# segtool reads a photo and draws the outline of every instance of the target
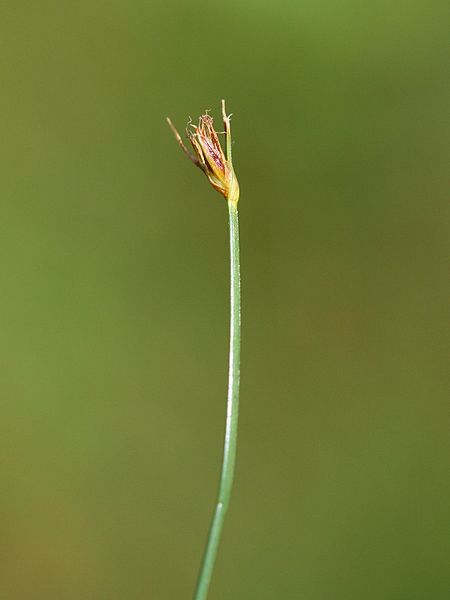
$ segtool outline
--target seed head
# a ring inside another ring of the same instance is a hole
[[[213,126],[213,119],[207,112],[199,117],[198,126],[189,122],[186,133],[194,151],[193,155],[186,147],[181,137],[168,117],[167,121],[181,147],[191,161],[203,171],[214,188],[230,202],[237,204],[239,197],[239,185],[232,165],[231,146],[232,142],[231,137],[230,115],[225,113],[225,101],[222,99],[222,112],[226,138],[226,155],[221,146],[218,135]]]

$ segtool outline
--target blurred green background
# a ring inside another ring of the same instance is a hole
[[[211,600],[260,600],[445,599],[449,594],[448,425],[449,292],[448,111],[447,1],[398,2],[233,0],[228,2],[122,1],[5,1],[0,7],[0,203],[0,396],[1,400],[0,597],[10,600],[169,600],[191,598],[215,497],[222,447],[227,369],[228,319],[228,246],[225,202],[180,152],[164,120],[169,114],[179,128],[209,107],[218,118],[222,96],[233,114],[234,158],[242,192],[240,205],[243,285],[242,407],[236,485],[211,591]]]

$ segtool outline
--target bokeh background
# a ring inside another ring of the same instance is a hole
[[[0,365],[1,428],[0,597],[10,600],[169,600],[191,598],[215,497],[222,447],[227,369],[228,319],[228,253],[226,204],[181,154],[164,120],[169,114],[180,128],[209,107],[218,118],[222,96],[233,114],[234,156],[242,193],[240,206],[243,285],[242,407],[236,485],[211,591],[211,600],[359,600],[446,599],[449,593],[448,426],[449,293],[448,108],[447,2],[436,0],[362,2],[245,0],[226,2],[5,0],[0,6]]]

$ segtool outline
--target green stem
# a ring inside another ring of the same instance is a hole
[[[237,203],[228,201],[229,219],[230,257],[230,337],[228,390],[225,437],[223,460],[217,501],[194,596],[194,600],[206,600],[210,584],[225,517],[229,504],[232,488],[235,464],[238,421],[240,370],[241,309],[240,288],[239,229]]]

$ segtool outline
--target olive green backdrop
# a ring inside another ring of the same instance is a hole
[[[191,597],[215,496],[222,447],[227,369],[228,317],[228,246],[225,202],[183,156],[165,122],[166,114],[180,127],[209,107],[217,117],[224,96],[233,115],[234,159],[241,186],[243,325],[241,416],[236,485],[211,592],[211,600],[445,600],[449,593],[448,428],[449,289],[448,118],[447,2],[437,0],[400,2],[232,0],[228,2],[5,0],[0,9],[0,597],[10,600],[183,600]]]

